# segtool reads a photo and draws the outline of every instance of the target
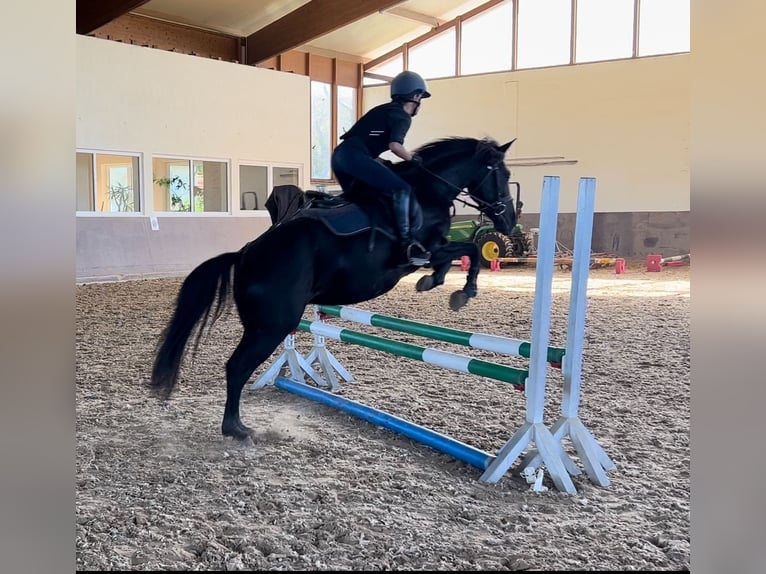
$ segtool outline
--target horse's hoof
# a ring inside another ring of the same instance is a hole
[[[417,281],[416,286],[416,291],[421,292],[431,290],[434,286],[434,280],[431,275],[427,275],[422,277]]]
[[[240,423],[236,423],[234,424],[226,424],[222,425],[222,434],[226,437],[230,437],[232,440],[237,441],[241,444],[246,446],[250,446],[254,445],[255,433],[252,429]]]
[[[228,434],[230,435],[224,435],[230,440],[237,446],[246,448],[255,447],[255,435],[252,430],[248,429],[248,432],[237,433],[236,435]]]
[[[456,311],[460,309],[465,306],[468,300],[468,296],[465,292],[461,291],[456,291],[451,294],[449,301],[449,305],[452,311]]]

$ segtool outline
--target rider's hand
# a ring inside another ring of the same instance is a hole
[[[423,160],[421,156],[416,153],[413,153],[411,157],[410,162],[417,166],[422,166],[423,162]]]

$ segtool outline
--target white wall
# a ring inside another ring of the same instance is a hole
[[[310,140],[309,127],[310,100],[309,81],[307,77],[82,36],[77,36],[77,103],[76,144],[78,148],[139,152],[144,154],[144,191],[151,191],[151,155],[182,155],[230,161],[232,166],[232,189],[238,190],[237,161],[272,161],[302,165],[305,185],[309,183]]]
[[[142,156],[142,214],[77,216],[77,279],[126,278],[183,274],[207,258],[223,251],[235,251],[271,226],[267,211],[239,211],[239,162],[271,162],[302,167],[303,188],[310,186],[310,83],[307,77],[77,35],[76,43],[77,77],[76,147],[84,150],[136,152]],[[158,214],[159,230],[152,231],[148,216],[153,215],[151,159],[153,155],[176,155],[229,162],[230,203],[236,220],[225,214]]]
[[[408,149],[434,139],[450,136],[492,137],[502,143],[518,136],[508,156],[513,159],[529,156],[561,156],[578,161],[574,166],[552,165],[541,167],[512,167],[512,178],[521,182],[525,211],[537,213],[543,175],[560,175],[562,183],[560,212],[576,212],[577,183],[580,176],[597,177],[597,212],[672,212],[689,210],[689,54],[608,62],[427,81],[432,97],[424,101],[405,142]],[[377,86],[364,89],[364,110],[389,100],[389,86]],[[472,213],[464,208],[457,213]]]

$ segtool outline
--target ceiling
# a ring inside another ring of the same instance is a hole
[[[395,2],[376,2],[368,0],[271,0],[149,0],[132,9],[133,13],[198,27],[241,37],[251,36],[284,17],[283,24],[289,24],[291,30],[303,28],[307,41],[287,49],[322,50],[351,56],[363,62],[373,59],[427,32],[440,23],[446,22],[485,3],[488,0],[410,0]],[[369,13],[360,19],[344,22],[344,8],[350,8],[346,12],[356,12],[346,20],[358,17],[359,10]],[[335,21],[317,25],[317,20],[333,20],[325,16],[332,12],[339,13]],[[315,8],[313,21],[309,15],[302,20],[299,15]],[[301,39],[299,33],[294,35],[296,40]],[[385,9],[380,10],[376,7],[386,5]],[[78,0],[78,11],[82,1]]]

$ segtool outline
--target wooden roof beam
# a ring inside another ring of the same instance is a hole
[[[255,64],[305,44],[317,38],[363,18],[401,3],[402,0],[312,0],[247,37],[247,45],[246,64]]]
[[[125,14],[147,3],[150,0],[77,0],[76,5],[76,33],[85,35],[89,34],[100,27]]]

